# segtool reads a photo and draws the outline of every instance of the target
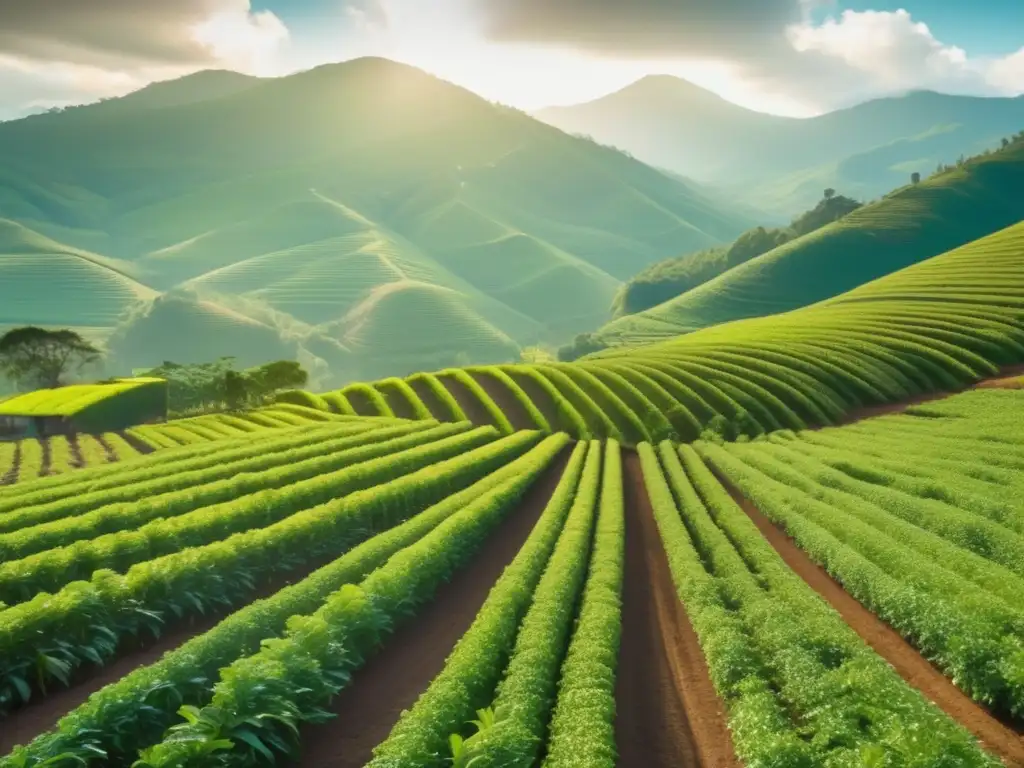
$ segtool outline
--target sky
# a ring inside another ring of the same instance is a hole
[[[800,117],[814,115],[871,98],[922,89],[965,94],[1015,96],[1024,92],[1024,0],[0,0],[0,120],[55,106],[84,103],[123,94],[153,82],[209,68],[230,69],[261,76],[279,76],[321,64],[372,54],[413,64],[492,100],[529,110],[590,100],[625,86],[649,73],[678,75],[751,109]]]

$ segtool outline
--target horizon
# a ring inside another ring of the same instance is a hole
[[[428,10],[408,0],[193,0],[172,6],[151,2],[133,3],[134,15],[124,15],[120,0],[91,0],[57,12],[34,6],[0,6],[0,119],[124,95],[150,84],[209,69],[226,69],[256,76],[284,76],[325,64],[375,56],[414,66],[494,101],[532,112],[547,107],[579,104],[613,93],[647,76],[662,74],[682,78],[739,106],[770,114],[807,118],[881,97],[923,90],[955,95],[1014,96],[1024,94],[1024,34],[1024,5],[1007,0],[984,0],[970,8],[937,8],[923,0],[895,3],[888,0],[738,0],[722,5],[693,0],[668,8],[654,0],[615,10],[600,2],[577,0],[553,12],[538,0],[440,0]]]

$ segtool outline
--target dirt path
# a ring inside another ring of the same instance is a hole
[[[960,690],[900,635],[843,589],[829,574],[806,555],[786,533],[772,522],[734,487],[726,481],[722,483],[790,568],[827,601],[862,639],[895,668],[905,681],[920,691],[947,714],[959,722],[978,739],[984,748],[1001,759],[1008,766],[1024,766],[1024,744],[1019,727],[1003,722]]]
[[[1024,374],[1024,364],[1003,367],[996,376],[981,380],[960,390],[944,391],[920,394],[903,401],[862,407],[849,412],[833,424],[809,427],[808,429],[816,430],[832,426],[844,426],[875,417],[902,413],[914,406],[947,398],[965,391],[976,389],[995,388],[1008,386],[1006,380]]]
[[[538,425],[533,421],[525,407],[506,386],[491,376],[479,372],[469,373],[473,378],[492,399],[504,413],[516,430],[531,430],[538,429]]]
[[[638,456],[633,452],[623,452],[626,510],[626,554],[623,603],[623,629],[616,689],[617,710],[616,737],[619,753],[618,768],[738,768],[739,764],[733,750],[722,703],[713,688],[699,642],[675,590],[665,550],[660,539],[644,484]]]
[[[439,377],[439,380],[455,399],[470,421],[477,426],[495,425],[495,421],[487,410],[466,385],[450,376]]]
[[[467,567],[439,589],[432,602],[388,639],[380,653],[355,675],[351,684],[339,694],[329,709],[338,716],[326,724],[302,727],[302,756],[295,765],[312,768],[362,768],[372,757],[372,749],[387,737],[403,710],[410,708],[441,670],[453,647],[471,625],[495,582],[523,545],[555,489],[570,455],[567,449],[529,489],[520,505],[491,535]]]

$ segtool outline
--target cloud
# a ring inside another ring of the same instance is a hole
[[[819,4],[816,0],[637,0],[475,0],[477,9],[482,15],[485,34],[492,40],[502,42],[527,42],[561,45],[604,55],[653,59],[671,55],[692,58],[710,58],[773,46],[784,42],[784,28],[802,20],[810,7]]]
[[[793,104],[793,111],[810,114],[879,96],[921,89],[988,95],[1014,95],[1024,92],[1024,50],[1002,58],[971,57],[967,51],[936,39],[928,26],[904,11],[849,11],[817,21],[815,11],[835,4],[832,0],[569,0],[469,0],[481,14],[483,32],[494,42],[543,44],[610,58],[656,61],[683,71],[686,63],[716,62],[730,72],[729,95],[747,103],[773,101]]]
[[[287,40],[288,28],[273,14],[266,11],[252,12],[249,0],[0,0],[0,53],[39,62],[63,62],[110,69],[152,65],[201,66],[233,64],[236,59],[249,63],[254,52],[265,52]]]

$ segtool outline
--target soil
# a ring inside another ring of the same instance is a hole
[[[722,701],[715,693],[700,644],[674,588],[667,558],[644,485],[639,459],[634,452],[623,452],[626,511],[626,552],[623,603],[623,629],[616,689],[616,739],[619,752],[618,768],[739,768],[733,748]]]
[[[558,411],[552,396],[533,380],[527,376],[519,375],[510,370],[505,370],[523,390],[548,421],[553,430],[557,430],[563,428],[561,422]]]
[[[724,481],[725,487],[791,569],[828,602],[857,634],[893,667],[911,685],[974,735],[986,750],[1002,759],[1007,766],[1024,766],[1024,742],[1019,725],[1003,721],[961,691],[899,634],[845,591],[842,586],[800,549],[792,539],[761,512],[732,485]]]
[[[506,386],[491,376],[479,372],[470,374],[481,387],[492,399],[504,413],[516,430],[533,430],[538,429],[538,425],[534,423],[525,407]]]
[[[45,477],[52,474],[52,448],[49,437],[43,437],[39,439],[41,449],[42,457],[40,466],[39,477]]]
[[[412,388],[424,403],[436,420],[443,422],[452,422],[454,418],[444,403],[430,387],[421,379],[418,379],[408,382]]]
[[[78,434],[72,431],[68,436],[71,458],[71,466],[76,469],[85,467],[85,462],[78,440]]]
[[[412,405],[400,392],[392,388],[388,388],[383,396],[397,418],[413,420],[417,418]]]
[[[22,444],[19,440],[16,444],[15,451],[10,468],[4,475],[0,476],[0,486],[11,485],[17,482],[20,472],[22,448]]]
[[[554,491],[571,453],[567,449],[531,487],[517,509],[504,520],[465,569],[438,590],[433,600],[389,638],[381,651],[356,673],[350,685],[342,691],[328,709],[338,716],[325,724],[304,726],[301,730],[303,752],[296,765],[313,768],[362,768],[372,757],[372,749],[387,737],[403,710],[409,709],[442,669],[455,644],[470,627],[496,580],[522,547]]]
[[[491,415],[465,384],[450,376],[438,377],[441,382],[459,404],[469,421],[478,426],[496,425],[494,419]]]

